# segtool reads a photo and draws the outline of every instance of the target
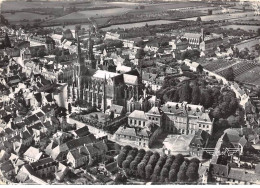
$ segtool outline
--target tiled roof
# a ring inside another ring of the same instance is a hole
[[[134,75],[124,74],[123,73],[123,78],[125,83],[128,84],[133,85],[137,85],[138,83],[138,77]]]
[[[24,156],[26,156],[30,158],[32,158],[38,160],[39,160],[42,155],[42,151],[41,153],[40,150],[31,146],[24,154]]]
[[[86,136],[91,133],[89,131],[89,130],[87,126],[85,126],[83,127],[78,129],[73,132],[75,132],[77,136],[81,137]]]
[[[36,162],[31,163],[31,165],[34,169],[35,168],[42,165],[50,163],[55,162],[53,159],[48,157],[49,158],[45,158],[40,160]]]
[[[146,116],[144,112],[145,111],[135,110],[127,117],[133,118],[145,120],[147,120]]]
[[[136,132],[134,128],[129,128],[127,127],[123,128],[125,127],[119,127],[117,131],[114,133],[117,134],[129,136],[136,136]]]
[[[123,110],[124,107],[119,105],[113,104],[112,104],[110,108],[110,110],[117,114],[121,114]]]
[[[147,113],[151,114],[160,115],[162,114],[162,112],[159,108],[154,106],[154,107],[151,108]]]

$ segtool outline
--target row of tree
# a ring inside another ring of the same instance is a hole
[[[186,159],[183,155],[179,154],[175,156],[173,155],[160,155],[159,153],[150,151],[146,151],[142,149],[139,150],[130,146],[125,146],[121,151],[117,159],[118,166],[123,169],[128,176],[133,177],[140,178],[147,181],[158,182],[164,183],[165,182],[176,182],[176,181],[180,183],[185,182],[196,182],[198,179],[198,173],[199,165],[200,161],[198,159],[194,158],[190,160]]]

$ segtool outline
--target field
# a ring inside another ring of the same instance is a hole
[[[239,13],[234,13],[230,14],[226,13],[227,14],[213,15],[201,16],[202,21],[208,21],[212,20],[216,21],[225,20],[235,19],[247,17],[253,17],[254,13],[255,12],[245,12],[241,13],[241,12]],[[192,17],[194,18],[189,18],[183,20],[191,20],[196,21],[197,17]]]
[[[251,51],[254,50],[254,46],[258,44],[259,44],[260,37],[256,37],[258,38],[255,38],[243,41],[237,44],[235,44],[235,48],[236,47],[240,50],[242,50],[246,48],[247,48]]]
[[[76,12],[60,17],[56,19],[48,21],[51,23],[52,22],[61,22],[59,23],[66,22],[76,20],[80,20],[84,19],[93,18],[106,17],[120,15],[126,13],[132,9],[122,8],[110,8],[112,9],[94,10],[80,11]]]
[[[214,71],[215,72],[226,67],[231,66],[231,65],[236,63],[236,61],[226,61],[225,59],[223,60],[220,59],[220,60],[213,61],[204,66],[204,68],[210,71]]]
[[[47,19],[51,18],[51,16],[47,15],[38,14],[26,12],[18,12],[14,14],[10,13],[5,13],[3,14],[6,19],[10,22],[18,22],[22,20],[25,20],[32,21],[36,19],[42,19],[40,20]]]
[[[255,63],[244,61],[242,62],[240,62],[232,66],[232,68],[234,72],[235,77],[237,77],[245,73],[251,72],[249,71],[257,67],[258,65]],[[229,69],[225,69],[216,73],[220,74],[218,75],[225,76],[227,74],[228,70]]]
[[[259,26],[242,25],[229,25],[227,26],[222,26],[222,28],[229,29],[231,28],[235,30],[240,29],[247,31],[253,30],[251,31],[258,31],[256,30],[260,28]]]
[[[240,75],[235,78],[235,80],[240,81],[238,82],[243,82],[248,83],[260,85],[260,66],[258,66],[254,68],[248,71],[247,71]]]
[[[126,24],[113,25],[102,29],[103,30],[108,31],[108,30],[120,28],[125,29],[138,27],[142,27],[146,25],[146,24],[151,25],[159,25],[164,24],[175,23],[179,21],[175,21],[161,20],[157,20],[155,21],[140,22],[136,23]]]
[[[3,1],[1,4],[1,9],[2,11],[19,10],[30,8],[32,9],[43,8],[62,8],[63,5],[68,5],[68,2],[50,2],[52,1],[46,2],[33,2],[17,1],[18,2],[12,1]]]

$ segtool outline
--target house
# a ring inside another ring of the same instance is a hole
[[[76,149],[82,146],[84,146],[84,144],[88,144],[98,142],[93,134],[89,134],[89,135],[75,139],[69,141],[60,145],[59,145],[53,149],[51,153],[51,157],[55,160],[60,161],[66,160],[68,152],[74,149]]]
[[[202,130],[198,130],[195,134],[189,145],[190,150],[190,154],[193,155],[194,155],[202,157],[203,152],[204,150],[202,149],[206,147],[210,136],[206,131]]]
[[[115,175],[118,171],[119,170],[117,165],[117,161],[115,161],[106,165],[105,166],[106,171],[109,172],[109,176]]]
[[[188,47],[189,43],[187,39],[185,38],[178,38],[180,39],[176,39],[169,42],[170,43],[168,44],[172,46],[172,50],[176,50],[181,51],[181,52],[186,50]]]
[[[159,126],[160,127],[162,126],[163,122],[163,113],[160,108],[153,106],[155,107],[152,107],[146,114],[147,119],[148,117],[149,122],[150,122]]]
[[[165,116],[165,120],[164,124],[166,130],[173,132],[177,130],[180,134],[194,134],[200,129],[212,134],[213,126],[214,119],[211,120],[209,116],[209,112],[205,110],[203,106],[199,105],[186,104],[188,103],[186,102],[181,103],[171,102],[167,102],[162,106],[161,110],[164,112]]]
[[[123,116],[125,113],[125,108],[122,106],[114,104],[112,104],[110,108],[107,110],[106,109],[106,114],[111,115],[109,116],[114,116],[111,118],[115,118]]]
[[[48,157],[48,158],[41,159],[36,162],[34,162],[30,164],[35,173],[40,177],[43,178],[51,176],[56,170],[57,162],[52,159],[53,158]]]
[[[63,164],[59,162],[58,165],[57,169],[55,173],[55,176],[58,181],[63,181],[64,177],[66,176],[69,171],[69,168],[64,165]]]
[[[90,134],[88,127],[89,126],[84,126],[74,131],[72,131],[72,134],[76,137],[74,138],[78,138],[86,136]]]
[[[207,55],[206,56],[210,55],[214,55],[216,50],[217,50],[217,47],[221,45],[223,43],[223,39],[219,37],[220,38],[214,38],[207,40],[203,40],[205,41],[201,42],[199,47],[203,54]]]
[[[57,131],[53,136],[53,141],[59,145],[60,145],[72,139],[73,137],[73,135],[72,134],[60,131]]]
[[[215,179],[215,182],[218,183],[223,183],[231,185],[250,185],[254,184],[255,185],[259,185],[260,183],[260,177],[258,172],[256,171],[249,171],[245,169],[237,168],[233,168],[228,165],[216,164],[210,164],[209,171],[209,176],[210,176]]]
[[[128,125],[131,127],[137,127],[141,128],[145,127],[148,120],[146,115],[144,111],[136,110],[134,110],[128,117]]]
[[[108,150],[107,144],[102,141],[100,141],[92,144],[85,145],[86,150],[88,154],[88,165],[91,165],[96,162],[100,162],[103,161],[104,157],[106,154]]]
[[[67,155],[67,161],[73,168],[77,168],[84,165],[88,163],[88,154],[85,147],[83,146],[81,147],[80,148],[69,151]]]
[[[130,143],[133,145],[140,146],[148,148],[149,139],[150,135],[150,131],[146,128],[140,129],[141,128],[129,127],[119,127],[117,131],[116,131],[114,135],[115,135],[115,140],[121,144],[125,143],[125,145],[128,145]]]
[[[26,161],[30,163],[36,162],[39,161],[42,157],[43,159],[44,154],[41,152],[40,151],[40,150],[32,146],[23,154],[23,156],[25,160]]]

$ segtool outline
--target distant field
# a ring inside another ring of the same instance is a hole
[[[151,25],[156,25],[167,24],[179,22],[177,21],[161,20],[156,20],[154,21],[141,22],[126,24],[122,24],[114,25],[101,29],[107,31],[113,29],[121,28],[122,29],[126,29],[138,27],[142,27],[146,25],[146,24]]]
[[[67,2],[30,2],[20,1],[16,2],[12,1],[4,1],[1,3],[1,7],[2,11],[15,10],[19,10],[29,8],[35,9],[40,8],[60,8],[64,5],[66,5],[69,3]]]
[[[231,28],[235,30],[239,28],[246,31],[251,31],[249,30],[257,31],[258,28],[259,30],[260,26],[256,26],[244,25],[229,25],[227,26],[222,26],[222,28],[229,29]]]
[[[32,21],[36,19],[44,19],[48,18],[46,19],[52,18],[48,16],[50,15],[44,15],[32,13],[24,12],[18,12],[14,14],[9,13],[5,13],[3,14],[6,19],[10,22],[18,22],[25,19],[25,20]]]
[[[91,10],[75,12],[58,18],[50,21],[51,22],[63,22],[76,20],[83,19],[87,19],[92,17],[95,18],[102,17],[106,17],[118,15],[123,14],[129,11],[131,9],[123,8],[110,8],[112,9],[95,10]]]
[[[255,12],[245,12],[241,13],[242,12],[238,13],[234,13],[230,14],[226,13],[227,14],[213,15],[203,16],[201,17],[202,21],[208,21],[212,20],[216,21],[225,20],[235,19],[247,17],[253,17],[254,13]],[[183,20],[191,20],[196,21],[197,17],[192,17],[194,18],[189,18]]]

